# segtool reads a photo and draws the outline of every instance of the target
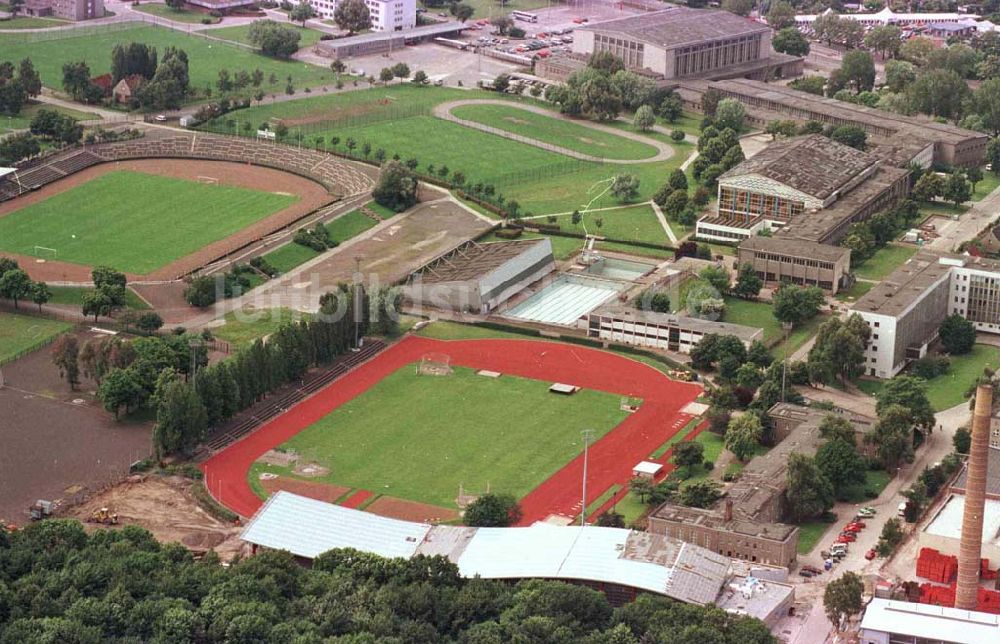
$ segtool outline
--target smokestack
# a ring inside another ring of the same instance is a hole
[[[958,576],[955,607],[967,610],[977,610],[978,585],[981,561],[981,550],[985,500],[989,433],[993,391],[991,385],[978,385],[977,390],[971,432],[972,436],[968,463],[965,502],[958,562]]]
[[[733,517],[733,503],[730,498],[726,498],[724,504],[724,520],[727,522],[731,521]]]

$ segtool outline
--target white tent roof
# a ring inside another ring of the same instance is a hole
[[[0,179],[7,175],[16,172],[18,168],[6,167],[0,167]]]
[[[902,635],[919,638],[923,641],[960,641],[964,644],[995,644],[1000,641],[1000,616],[981,612],[876,598],[868,606],[861,623],[861,629]]]

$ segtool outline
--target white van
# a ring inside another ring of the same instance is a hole
[[[902,501],[898,506],[897,513],[899,517],[904,517],[907,505],[907,501]]]

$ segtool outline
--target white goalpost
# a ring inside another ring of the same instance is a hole
[[[57,249],[46,247],[36,245],[32,247],[32,255],[36,257],[41,262],[49,259],[53,260],[57,258]]]
[[[427,353],[422,357],[416,368],[416,373],[420,375],[445,376],[450,375],[452,371],[450,364],[450,356],[440,353]]]
[[[217,177],[203,176],[198,176],[197,179],[199,183],[214,185],[218,185],[219,181]]]

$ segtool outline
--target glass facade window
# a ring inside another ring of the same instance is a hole
[[[764,194],[727,187],[720,187],[719,196],[719,216],[733,217],[762,216],[767,219],[785,222],[801,214],[804,210],[804,202],[768,194]]]

